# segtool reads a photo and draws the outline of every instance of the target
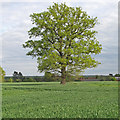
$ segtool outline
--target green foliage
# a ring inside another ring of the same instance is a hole
[[[70,75],[68,76],[66,76],[65,80],[68,82],[74,81],[75,77]]]
[[[9,79],[4,79],[4,82],[11,82],[11,78]]]
[[[96,79],[98,79],[98,75],[96,75]]]
[[[42,82],[43,80],[43,76],[25,76],[21,78],[23,79],[16,78],[16,80],[13,76],[11,77],[5,77],[4,83],[5,82]]]
[[[45,79],[43,80],[48,82],[49,81],[53,81],[53,77],[52,73],[49,72],[45,72],[44,78]]]
[[[61,81],[62,80],[60,76],[54,74],[49,72],[45,72],[44,79],[42,80],[47,82],[54,81]],[[68,82],[73,81],[74,81],[75,77],[76,76],[71,76],[70,74],[66,74],[65,80]]]
[[[111,81],[116,81],[117,79],[115,77],[111,77]]]
[[[11,81],[9,82],[13,82],[13,79],[12,78],[8,79]]]
[[[22,80],[20,79],[16,79],[16,82],[22,82]]]
[[[45,71],[57,73],[61,74],[63,78],[66,76],[66,72],[73,74],[78,72],[79,73],[83,71],[87,68],[97,67],[96,66],[100,63],[90,56],[93,54],[98,54],[100,53],[102,48],[95,36],[97,32],[93,29],[94,27],[98,22],[97,17],[91,17],[84,11],[79,7],[73,8],[75,7],[69,7],[64,3],[58,4],[54,3],[53,6],[48,7],[47,11],[46,11],[39,13],[34,13],[30,15],[32,22],[35,26],[36,27],[31,28],[28,32],[30,40],[29,40],[23,44],[23,48],[28,48],[32,49],[26,54],[33,57],[37,57],[38,69],[41,72]]]
[[[120,77],[120,74],[115,74],[115,77]]]
[[[56,81],[60,81],[60,76],[57,75],[59,74],[55,74],[50,72],[45,72],[45,74],[43,78],[43,81],[47,82]]]
[[[109,81],[110,80],[110,76],[100,76],[97,78],[101,81]]]
[[[102,81],[116,81],[116,78],[115,77],[107,76],[98,76],[98,79]]]
[[[29,82],[35,82],[37,81],[33,78],[29,78]]]
[[[37,83],[39,82],[27,83],[3,83],[2,88],[2,117],[5,118],[32,118],[64,118],[78,118],[76,119],[83,118],[117,118],[118,116],[118,82],[114,81],[98,81],[96,82],[70,82],[65,85],[66,86],[62,86],[57,82],[45,82]]]
[[[5,72],[1,66],[0,67],[0,82],[3,82],[4,80]]]
[[[34,76],[36,77],[32,77],[33,81],[36,82],[42,82],[43,81],[43,77],[39,76],[41,77],[38,76]],[[31,77],[30,76],[30,78],[31,78]],[[29,81],[28,80],[28,82],[29,82]]]
[[[34,79],[36,78],[29,77],[28,78],[24,78],[23,82],[38,82]]]

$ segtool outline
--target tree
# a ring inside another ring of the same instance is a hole
[[[18,72],[14,71],[13,75],[13,79],[15,83],[17,78],[18,80]]]
[[[116,74],[113,76],[117,77],[120,77],[120,74]]]
[[[4,80],[5,72],[1,66],[0,67],[0,81],[2,82]]]
[[[17,73],[19,72],[14,71],[13,76],[14,81],[16,82],[17,79],[22,80],[23,80],[24,77],[23,76],[21,72]]]
[[[19,72],[18,77],[20,79],[23,81],[24,78],[21,72]]]
[[[93,29],[94,27],[98,22],[97,17],[92,17],[88,16],[86,12],[81,9],[81,7],[69,7],[64,3],[59,4],[55,3],[54,2],[53,6],[48,7],[48,11],[46,11],[39,13],[34,13],[30,15],[32,22],[35,26],[28,31],[29,36],[30,40],[29,40],[23,44],[23,48],[28,48],[32,49],[26,54],[33,57],[37,57],[38,69],[41,72],[52,72],[60,74],[62,78],[61,84],[65,84],[65,78],[67,73],[72,74],[79,73],[83,71],[88,68],[92,68],[98,66],[99,62],[94,60],[94,58],[90,55],[94,54],[98,54],[100,53],[102,48],[100,43],[98,41],[95,36],[97,32]]]
[[[113,74],[109,74],[109,76],[113,77]]]

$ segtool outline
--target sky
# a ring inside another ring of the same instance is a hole
[[[33,26],[30,18],[30,14],[35,13],[39,13],[45,11],[46,11],[49,6],[53,5],[53,2],[56,2],[61,3],[66,2],[67,5],[73,7],[78,7],[78,6],[82,7],[82,10],[86,11],[89,16],[97,17],[100,24],[96,25],[95,30],[99,31],[98,32],[96,36],[98,41],[102,44],[102,49],[103,47],[101,54],[94,56],[95,60],[97,60],[102,63],[95,68],[85,70],[85,72],[81,74],[97,75],[95,74],[103,75],[114,74],[118,73],[118,0],[102,0],[98,1],[94,0],[43,0],[45,1],[37,0],[24,0],[18,1],[20,0],[2,0],[0,3],[0,66],[2,66],[6,73],[6,76],[10,76],[12,75],[14,71],[21,72],[26,76],[40,76],[45,74],[43,73],[39,73],[37,67],[37,60],[34,58],[33,60],[31,56],[26,56],[26,53],[30,50],[28,49],[24,49],[22,46],[23,42],[24,43],[29,39],[28,32]]]

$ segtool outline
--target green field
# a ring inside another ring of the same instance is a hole
[[[118,82],[114,81],[100,81],[98,82],[70,82],[65,85],[61,85],[57,82],[43,82],[35,83],[37,82],[21,83],[3,83],[2,86],[2,117],[5,118],[117,118],[118,116]]]

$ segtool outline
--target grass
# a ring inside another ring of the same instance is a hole
[[[2,117],[5,118],[117,118],[118,116],[118,82],[114,81],[104,81],[106,82],[101,81],[97,82],[70,82],[65,85],[61,85],[57,82],[41,82],[37,83],[33,82],[29,83],[3,83],[2,86]]]

